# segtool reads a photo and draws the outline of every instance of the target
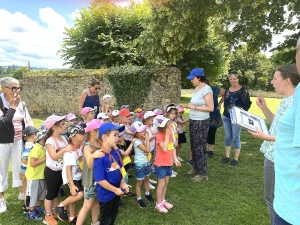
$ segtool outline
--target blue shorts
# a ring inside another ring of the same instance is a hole
[[[155,166],[155,175],[158,179],[162,179],[168,176],[171,176],[172,174],[172,166]]]
[[[136,164],[134,164],[134,169],[137,181],[138,180],[144,180],[145,177],[149,177],[151,174],[150,163],[142,165]]]

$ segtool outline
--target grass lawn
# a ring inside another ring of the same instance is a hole
[[[179,224],[236,225],[270,225],[267,207],[265,203],[263,191],[263,155],[259,150],[262,141],[255,139],[243,129],[241,134],[242,148],[239,165],[235,168],[220,164],[221,159],[224,157],[224,132],[223,127],[218,128],[215,149],[215,158],[208,160],[208,173],[209,180],[198,183],[191,183],[190,176],[185,173],[192,168],[186,162],[188,155],[189,143],[184,145],[180,156],[185,160],[182,164],[182,168],[173,168],[178,174],[176,178],[170,178],[170,181],[166,197],[168,201],[174,204],[174,208],[170,210],[168,214],[161,214],[154,209],[154,204],[147,204],[147,209],[139,209],[136,204],[134,198],[126,197],[122,197],[125,207],[120,209],[116,224],[136,224],[140,225],[165,224]],[[0,214],[0,225],[22,224],[37,224],[37,222],[26,221],[21,208],[23,202],[17,201],[18,190],[10,188],[5,194],[8,202],[8,212]],[[271,111],[275,112],[281,99],[266,99]],[[250,112],[263,116],[255,103],[255,98],[250,98],[253,103]],[[189,102],[190,96],[183,96],[181,100],[185,103]],[[135,182],[134,178],[129,178],[129,184],[133,186],[134,191]],[[39,126],[42,120],[35,119],[36,126]],[[85,224],[90,224],[91,220],[89,216]],[[155,191],[151,190],[152,195],[155,197]],[[83,202],[80,202],[78,208],[79,210]],[[65,222],[59,222],[59,224],[69,224]],[[11,172],[9,181],[11,186]],[[128,171],[133,174],[132,170]]]

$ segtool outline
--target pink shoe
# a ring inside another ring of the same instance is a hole
[[[160,204],[156,204],[155,208],[160,212],[163,213],[167,213],[168,211],[163,205],[161,202]]]
[[[173,208],[173,205],[169,203],[165,200],[163,200],[162,203],[163,206],[169,210],[169,209]]]

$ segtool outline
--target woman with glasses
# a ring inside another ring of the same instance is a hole
[[[0,95],[0,154],[1,152],[0,161],[0,213],[4,213],[7,209],[6,205],[6,201],[4,197],[4,193],[8,188],[8,166],[11,162],[12,170],[12,187],[18,187],[23,186],[19,176],[21,164],[21,156],[24,144],[22,138],[22,130],[27,126],[33,126],[32,120],[26,108],[25,103],[22,102],[19,94],[22,89],[17,79],[10,77],[4,77],[0,79],[2,92]],[[23,200],[24,198],[20,192],[19,199]]]
[[[99,97],[98,92],[98,91],[100,88],[100,83],[97,79],[93,79],[90,84],[90,85],[87,89],[83,90],[80,96],[79,103],[79,113],[81,114],[83,108],[88,107],[95,109],[95,119],[96,119],[99,112],[99,107],[101,106]]]
[[[241,131],[241,127],[231,123],[230,114],[229,110],[235,106],[241,108],[247,112],[252,103],[250,100],[249,91],[248,93],[247,89],[239,84],[239,80],[238,73],[234,71],[229,74],[229,79],[231,86],[225,91],[224,100],[224,105],[223,122],[225,134],[225,158],[221,162],[221,164],[225,164],[229,163],[230,159],[230,154],[232,142],[234,143],[234,159],[230,162],[229,166],[234,167],[238,165],[238,162],[241,148],[240,135]]]
[[[189,104],[180,106],[190,109],[189,132],[190,130],[190,144],[192,155],[193,167],[187,174],[196,176],[191,179],[192,182],[200,182],[203,180],[208,180],[206,168],[207,166],[207,151],[206,146],[208,133],[210,122],[210,114],[214,109],[213,97],[213,93],[211,87],[206,83],[207,79],[204,74],[204,70],[200,68],[194,68],[191,72],[187,79],[191,80],[192,84],[196,87],[193,95]]]

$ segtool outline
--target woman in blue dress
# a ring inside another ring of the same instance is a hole
[[[95,117],[96,119],[99,112],[100,102],[98,92],[100,88],[100,82],[94,78],[91,82],[89,87],[81,92],[80,98],[79,101],[79,113],[81,114],[82,109],[85,107],[90,107],[96,109],[95,112]]]

